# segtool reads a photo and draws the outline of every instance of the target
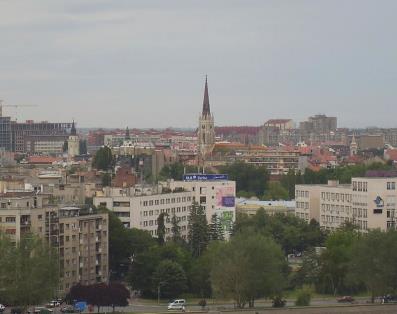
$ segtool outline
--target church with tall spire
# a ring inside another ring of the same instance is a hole
[[[199,118],[198,139],[198,147],[199,161],[204,162],[209,156],[211,154],[214,147],[215,141],[214,116],[211,113],[209,100],[208,85],[208,80],[206,75],[202,112]]]

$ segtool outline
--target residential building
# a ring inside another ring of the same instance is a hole
[[[205,210],[207,221],[210,222],[213,215],[217,215],[220,219],[226,235],[230,233],[235,217],[235,182],[227,180],[226,175],[219,179],[215,179],[210,175],[191,174],[185,177],[186,181],[168,181],[165,185],[151,186],[141,186],[137,185],[133,188],[127,189],[106,188],[93,199],[94,205],[98,207],[103,206],[113,211],[126,227],[131,228],[137,228],[149,231],[153,236],[157,236],[157,218],[162,213],[167,213],[166,224],[166,237],[171,237],[171,220],[174,214],[179,224],[182,236],[186,238],[188,231],[188,219],[193,202],[200,204]],[[196,179],[192,179],[194,175]]]
[[[13,242],[18,242],[24,234],[33,233],[41,237],[55,249],[59,255],[60,284],[58,292],[58,296],[64,296],[74,284],[80,283],[85,285],[100,282],[106,282],[108,278],[108,213],[95,214],[77,207],[60,207],[49,204],[47,197],[33,193],[9,193],[0,197],[0,231],[8,235]]]

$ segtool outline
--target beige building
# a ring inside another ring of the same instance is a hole
[[[206,180],[184,181],[174,181],[172,180],[162,185],[145,187],[137,185],[131,189],[109,188],[105,188],[103,193],[98,193],[93,202],[96,207],[104,206],[111,210],[116,214],[126,227],[133,228],[137,228],[149,231],[153,236],[157,236],[157,219],[160,213],[164,213],[168,214],[166,221],[166,237],[171,236],[171,220],[174,214],[178,221],[181,231],[182,236],[186,238],[188,231],[188,219],[193,201],[198,203],[205,209],[207,221],[210,222],[213,215],[217,215],[220,219],[226,235],[230,233],[235,217],[235,182],[227,180]]]
[[[108,281],[108,217],[107,213],[94,214],[75,207],[58,207],[49,204],[46,196],[32,195],[15,197],[3,196],[0,200],[0,230],[9,236],[12,241],[18,242],[24,234],[32,232],[43,238],[55,248],[59,255],[60,284],[58,294],[64,296],[74,284],[80,283],[84,285]]]
[[[357,178],[352,178],[352,184],[346,185],[341,185],[336,181],[330,181],[328,185],[296,185],[296,208],[295,212],[297,216],[306,220],[315,219],[319,222],[321,227],[332,230],[334,230],[347,222],[353,223],[362,231],[373,229],[387,230],[391,228],[395,228],[395,222],[396,218],[395,213],[397,198],[396,183],[397,185],[397,177],[386,177],[379,172],[380,176],[376,176]]]

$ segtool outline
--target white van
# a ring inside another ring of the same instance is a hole
[[[168,310],[183,310],[185,306],[186,302],[184,299],[177,299],[168,304]]]

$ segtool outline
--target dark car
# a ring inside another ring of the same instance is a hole
[[[351,303],[355,301],[353,297],[349,296],[344,296],[342,297],[337,299],[338,302],[341,303]]]

